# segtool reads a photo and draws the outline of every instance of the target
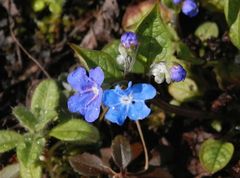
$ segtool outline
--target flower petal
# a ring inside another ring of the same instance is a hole
[[[101,68],[99,67],[94,68],[96,69],[91,69],[89,72],[89,77],[95,81],[98,85],[101,85],[104,79],[104,74]]]
[[[95,95],[91,92],[87,93],[86,93],[82,95],[78,93],[72,96],[68,99],[68,108],[70,112],[76,113],[76,112],[81,114],[84,115],[85,113],[86,107],[88,103],[94,96]]]
[[[148,84],[136,84],[132,86],[131,89],[134,100],[145,100],[154,98],[156,94],[156,90],[152,85]]]
[[[128,117],[132,120],[134,120],[134,121],[146,118],[150,113],[151,111],[146,105],[144,102],[145,101],[137,101],[139,102],[134,102],[134,103],[130,105],[128,113]]]
[[[110,107],[115,105],[120,104],[120,99],[121,95],[120,95],[113,89],[109,90],[105,90],[103,94],[103,104],[106,106]]]
[[[88,122],[93,122],[99,117],[100,109],[102,98],[103,92],[101,88],[99,90],[99,94],[87,107],[85,113],[85,120]]]
[[[84,68],[80,67],[78,67],[78,68],[69,74],[67,80],[68,82],[75,90],[80,91],[83,89],[81,88],[85,88],[87,82],[85,81],[88,81],[88,76],[86,74],[86,70]]]
[[[111,122],[115,123],[119,125],[122,125],[124,122],[127,116],[127,113],[128,109],[126,105],[119,105],[121,104],[114,106],[110,107],[108,111],[105,116],[105,118]]]

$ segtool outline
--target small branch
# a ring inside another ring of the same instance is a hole
[[[51,78],[49,74],[48,73],[38,61],[38,60],[33,57],[22,45],[16,37],[12,29],[11,24],[11,19],[9,11],[10,13],[11,11],[11,0],[9,0],[8,18],[8,19],[10,34],[12,38],[18,47],[26,54],[28,58],[32,60],[42,71],[46,76],[47,78]]]
[[[183,116],[194,119],[203,119],[220,118],[224,118],[224,116],[223,115],[219,115],[211,112],[206,111],[202,111],[194,110],[190,108],[185,108],[177,106],[176,106],[169,104],[159,97],[159,95],[157,95],[157,96],[153,101],[153,105],[154,103],[157,107],[158,106],[165,111],[172,113],[174,113],[178,115]]]
[[[139,121],[134,122],[136,123],[139,134],[142,142],[144,153],[145,158],[145,162],[144,171],[146,171],[147,170],[149,166],[149,162],[148,153],[144,138],[141,127]]]

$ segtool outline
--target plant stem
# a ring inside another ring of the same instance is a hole
[[[139,121],[134,122],[136,123],[139,134],[142,142],[144,153],[145,158],[145,162],[144,171],[146,171],[147,170],[149,166],[149,162],[148,153],[144,138],[143,134]]]

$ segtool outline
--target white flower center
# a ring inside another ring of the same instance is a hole
[[[129,96],[123,96],[120,98],[120,102],[123,104],[128,105],[132,103],[133,99],[132,95],[127,95]]]
[[[95,86],[91,88],[93,89],[92,90],[95,96],[99,94],[99,89]]]

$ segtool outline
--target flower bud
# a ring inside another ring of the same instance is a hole
[[[174,4],[178,4],[183,0],[172,0]]]
[[[172,66],[169,71],[170,73],[170,77],[172,81],[177,82],[183,81],[186,77],[186,70],[179,64]]]
[[[150,68],[150,74],[154,76],[154,79],[156,83],[160,84],[164,82],[165,79],[167,83],[170,83],[171,82],[170,75],[167,69],[165,62],[160,62],[158,63],[154,63],[150,66],[151,70]]]
[[[186,15],[190,17],[193,17],[197,15],[199,11],[198,7],[195,1],[193,0],[185,0],[182,5],[182,12]]]
[[[133,32],[125,32],[121,37],[121,44],[125,47],[123,48],[127,48],[127,49],[132,47],[136,47],[138,46],[138,42],[137,35]]]

